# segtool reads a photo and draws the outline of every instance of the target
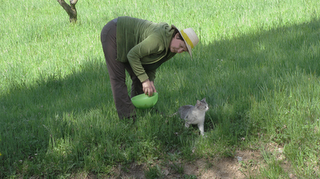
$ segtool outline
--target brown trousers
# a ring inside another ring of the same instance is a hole
[[[129,63],[124,63],[117,61],[116,29],[117,24],[116,23],[117,19],[114,19],[106,24],[103,28],[101,34],[101,41],[104,54],[107,65],[113,96],[118,115],[120,119],[127,118],[135,118],[136,113],[135,108],[131,101],[131,99],[128,94],[127,86],[125,82],[126,76],[125,69],[129,74],[132,80],[131,91],[131,97],[143,93],[142,86],[141,82],[134,73]]]

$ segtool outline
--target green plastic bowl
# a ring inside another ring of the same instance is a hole
[[[132,97],[131,100],[133,104],[136,108],[145,109],[153,107],[157,102],[158,100],[158,94],[157,92],[152,94],[154,95],[150,97],[148,95],[142,94]]]

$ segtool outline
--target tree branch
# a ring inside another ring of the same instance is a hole
[[[63,0],[57,0],[58,2],[63,8],[67,13],[69,16],[70,22],[74,22],[74,24],[77,20],[77,12],[75,6],[78,1],[79,0],[70,0],[70,5],[68,4]]]

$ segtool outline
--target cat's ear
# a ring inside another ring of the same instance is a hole
[[[206,98],[204,98],[200,101],[202,101],[206,102]]]
[[[198,99],[197,101],[197,105],[200,105],[201,103]]]

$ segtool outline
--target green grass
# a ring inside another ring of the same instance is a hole
[[[261,150],[266,167],[257,176],[261,178],[287,178],[291,172],[300,178],[319,178],[320,96],[319,70],[320,48],[320,0],[272,0],[268,1],[260,0],[234,1],[236,0],[198,1],[193,0],[171,1],[122,0],[118,1],[79,1],[77,5],[78,15],[78,24],[69,24],[68,16],[56,1],[41,2],[25,1],[21,2],[4,0],[0,6],[0,178],[31,177],[66,177],[79,172],[112,175],[113,167],[120,164],[125,165],[133,162],[150,164],[168,160],[173,161],[179,159],[190,161],[204,157],[234,157],[236,149],[252,149]],[[201,40],[194,50],[192,62],[186,54],[179,54],[159,68],[155,84],[160,96],[155,108],[169,115],[174,113],[180,106],[188,104],[194,105],[197,99],[206,98],[210,108],[206,115],[205,131],[208,138],[199,137],[197,128],[185,129],[183,123],[175,117],[170,118],[157,114],[151,110],[139,110],[137,122],[133,124],[129,121],[119,121],[115,110],[106,67],[100,42],[100,33],[103,26],[111,19],[124,15],[132,16],[158,22],[167,22],[181,28],[192,27],[199,35]],[[284,154],[291,167],[288,171],[273,155],[264,151],[263,146],[269,143],[276,143],[284,148]],[[162,176],[158,166],[151,166],[145,172],[146,176]],[[182,168],[177,165],[176,169],[178,173],[183,173]]]

